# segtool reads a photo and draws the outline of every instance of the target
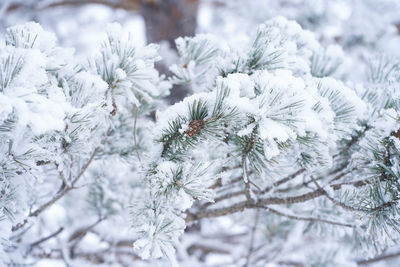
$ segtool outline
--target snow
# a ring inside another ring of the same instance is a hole
[[[9,28],[0,47],[0,167],[1,179],[0,210],[1,263],[12,261],[24,264],[42,257],[26,251],[31,243],[64,227],[63,233],[45,242],[36,251],[68,251],[70,231],[103,219],[80,240],[75,252],[106,252],[104,266],[116,266],[117,252],[125,253],[118,260],[133,256],[138,266],[244,265],[248,253],[251,229],[255,229],[252,259],[263,266],[279,266],[279,262],[293,260],[303,264],[352,266],[359,255],[376,255],[400,238],[389,223],[398,221],[398,204],[390,208],[390,214],[346,212],[324,196],[302,203],[273,206],[288,215],[327,217],[337,222],[350,221],[358,228],[341,230],[322,223],[294,220],[258,208],[261,217],[255,226],[254,209],[214,218],[187,223],[198,212],[222,209],[246,201],[244,193],[218,202],[215,198],[243,191],[243,155],[248,164],[244,180],[251,187],[251,199],[295,197],[315,189],[308,176],[317,177],[330,196],[349,205],[375,207],[393,200],[398,188],[380,180],[383,165],[394,182],[400,172],[399,161],[400,140],[393,134],[400,128],[398,62],[389,56],[372,60],[375,81],[358,75],[366,68],[366,58],[379,48],[394,56],[399,39],[392,23],[396,17],[390,12],[383,16],[386,5],[367,1],[283,1],[247,1],[236,0],[223,3],[226,9],[216,18],[214,8],[201,3],[199,32],[217,32],[176,39],[179,57],[170,55],[168,65],[173,73],[167,80],[153,67],[161,58],[156,44],[145,45],[144,20],[135,15],[123,22],[106,25],[106,21],[117,20],[131,13],[90,4],[77,14],[77,19],[59,17],[60,21],[43,25],[56,30],[62,44],[74,44],[80,56],[74,56],[74,49],[60,48],[55,34],[44,30],[38,23],[32,22]],[[189,145],[190,106],[203,100],[208,113],[203,122],[215,123],[217,134],[198,132],[199,141]],[[167,143],[159,141],[174,120],[182,122],[176,147],[183,153],[176,158],[161,154]],[[80,179],[68,193],[36,218],[28,218],[28,214],[63,190],[63,180],[72,181],[78,174]],[[194,93],[169,108],[163,101],[173,84],[185,86]],[[232,119],[211,118],[217,94],[225,91],[223,115],[236,112]],[[65,266],[62,260],[40,259],[36,266]],[[275,183],[302,168],[307,171],[279,186]],[[227,255],[196,248],[198,244],[228,250]],[[27,229],[13,234],[11,227],[27,218]],[[364,187],[352,186],[351,182],[368,178],[376,182]],[[255,153],[243,153],[243,139],[256,136],[256,140],[245,148]],[[84,260],[66,259],[69,265],[93,266]],[[368,129],[355,144],[347,145],[366,125]],[[114,245],[127,239],[133,247],[120,248]],[[264,21],[276,13],[296,18],[296,22],[280,16]],[[334,190],[331,181],[348,183]],[[273,191],[260,195],[260,191],[273,185]],[[382,164],[382,155],[391,156],[388,162]],[[88,169],[80,175],[89,160],[93,160]],[[245,3],[247,9],[230,8]],[[151,113],[157,109],[155,121],[151,121]],[[6,215],[5,206],[12,212],[12,216]],[[137,255],[149,261],[138,262]],[[83,30],[79,35],[74,34],[81,26]],[[338,67],[330,74],[326,69]],[[16,119],[8,127],[8,119]],[[321,66],[314,61],[322,58]]]
[[[35,265],[38,267],[67,267],[67,265],[61,260],[47,259],[43,259],[45,260],[41,260]]]

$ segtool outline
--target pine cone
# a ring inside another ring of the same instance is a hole
[[[400,129],[398,129],[397,132],[394,133],[394,136],[399,139],[400,139]]]
[[[191,137],[200,132],[200,131],[203,127],[204,123],[202,120],[193,120],[189,125],[189,130],[185,133]]]

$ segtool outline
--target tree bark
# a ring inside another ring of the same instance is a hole
[[[138,10],[144,19],[147,43],[158,43],[162,41],[167,41],[169,45],[172,49],[176,50],[175,39],[182,36],[194,36],[197,25],[197,16],[199,4],[199,0],[59,0],[45,5],[43,0],[31,5],[21,3],[12,5],[6,8],[8,13],[23,8],[29,8],[37,11],[54,7],[67,6],[75,6],[77,7],[88,4],[101,4],[113,8],[121,8],[127,10]],[[166,100],[171,104],[182,100],[191,90],[185,86],[175,85],[172,89],[170,94]],[[167,76],[171,75],[168,68],[162,62],[155,65],[158,71]]]
[[[172,49],[176,50],[175,39],[182,36],[193,36],[195,33],[197,25],[197,17],[199,2],[198,0],[142,0],[140,8],[140,13],[143,17],[145,21],[147,43],[158,43],[162,41],[167,41],[169,45]],[[169,96],[166,98],[171,105],[183,99],[191,90],[186,86],[178,85],[174,85]],[[167,66],[162,63],[156,64],[156,68],[162,73],[168,76],[171,74]]]
[[[157,43],[164,40],[168,41],[171,47],[175,49],[175,39],[181,36],[194,36],[197,24],[198,0],[142,0],[140,8],[140,12],[144,18],[146,27],[146,37],[148,43]]]
[[[170,43],[171,47],[175,47],[174,40],[180,36],[193,36],[195,32],[197,24],[197,16],[199,0],[61,0],[47,3],[40,0],[36,2],[32,2],[12,4],[6,7],[6,13],[14,11],[25,7],[35,11],[62,6],[80,6],[90,4],[99,4],[107,6],[111,8],[121,8],[127,10],[138,10],[144,18],[146,26],[146,35],[148,43],[157,43],[165,39]]]

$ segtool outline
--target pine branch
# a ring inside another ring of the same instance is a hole
[[[396,252],[387,254],[380,255],[370,259],[362,260],[358,260],[357,263],[359,265],[367,265],[372,264],[377,262],[391,259],[395,258],[400,257],[400,251]]]
[[[243,178],[243,179],[245,183],[245,194],[246,198],[249,202],[253,202],[252,197],[251,199],[251,194],[250,189],[251,191],[250,185],[251,183],[250,178],[248,173],[247,158],[248,155],[250,151],[256,147],[257,135],[256,136],[257,131],[257,127],[254,127],[246,145],[243,152],[242,157]]]
[[[359,131],[356,135],[352,136],[351,140],[347,143],[345,147],[338,153],[333,156],[333,160],[334,159],[346,153],[355,145],[356,145],[365,134],[368,131],[373,128],[369,125],[365,125],[363,129],[364,130]]]
[[[367,212],[367,209],[361,209],[349,206],[334,199],[322,188],[318,185],[319,187],[314,192],[303,195],[303,201],[301,195],[295,198],[291,197],[283,198],[276,198],[264,199],[265,203],[272,204],[291,204],[303,202],[313,198],[321,196],[325,196],[333,202],[334,204],[351,211]],[[218,203],[222,201],[243,195],[245,196],[246,190],[241,190],[239,191],[229,192],[216,198],[213,203],[205,203],[202,207],[203,210]],[[305,169],[300,169],[292,174],[274,183],[273,186],[266,187],[264,190],[257,192],[260,195],[264,194],[273,188],[289,181],[295,177],[306,171]],[[359,181],[328,185],[334,190],[339,190],[345,185],[351,185],[355,187],[361,187],[370,184],[368,180],[361,180]],[[231,208],[234,212],[233,213],[241,211],[244,209],[242,205],[237,205],[239,206],[228,207],[227,210],[220,210],[219,212],[223,213],[228,212]],[[381,210],[386,208],[396,203],[393,201],[384,204],[381,206],[376,208],[376,210]],[[313,178],[308,182],[300,184],[302,186],[306,185],[310,183],[314,183],[315,178]],[[337,175],[332,181],[338,180],[338,176],[342,177],[344,175],[348,173],[348,172]],[[243,180],[243,177],[239,177],[233,181],[236,182]],[[197,215],[188,213],[190,218],[189,221],[193,220],[191,218]],[[222,215],[217,215],[215,217],[224,216]],[[284,190],[281,192],[285,192],[289,190]],[[251,202],[246,201],[247,204]],[[258,205],[257,202],[253,204]],[[286,199],[286,202],[283,200]]]
[[[210,210],[200,211],[195,214],[187,213],[186,222],[196,221],[203,218],[208,218],[219,217],[239,212],[248,209],[263,207],[267,205],[292,204],[301,203],[325,195],[325,191],[321,189],[317,189],[317,190],[297,196],[293,196],[281,198],[275,197],[260,199],[256,202],[252,204],[252,201],[244,201],[240,202],[228,207],[221,208]]]
[[[240,202],[231,206],[218,209],[211,210],[205,211],[201,211],[194,214],[188,212],[187,215],[186,219],[186,223],[197,221],[204,218],[210,218],[219,217],[239,212],[245,210],[246,208],[250,208],[249,202],[245,201],[244,202]]]
[[[302,217],[283,213],[266,206],[270,205],[285,204],[292,204],[305,202],[312,199],[325,195],[326,197],[326,192],[322,189],[317,189],[315,191],[301,195],[293,197],[279,198],[273,198],[259,199],[255,204],[250,201],[245,201],[237,203],[231,206],[217,209],[201,211],[195,214],[187,212],[186,223],[187,223],[199,220],[205,218],[210,218],[219,217],[243,211],[246,209],[261,208],[266,209],[281,216],[287,217],[291,219],[309,221],[317,221],[326,223],[336,225],[347,227],[354,227],[354,225],[337,222],[318,218],[308,217]]]
[[[161,158],[162,157],[166,156],[167,153],[172,144],[177,137],[179,137],[180,133],[178,130],[176,131],[175,131],[173,135],[168,138],[164,143],[163,145],[163,149],[161,154]]]
[[[371,212],[373,213],[382,211],[391,207],[397,204],[398,204],[398,200],[400,200],[400,197],[396,197],[398,198],[395,198],[391,201],[386,202],[382,204],[381,205],[370,209],[366,209],[365,211]]]

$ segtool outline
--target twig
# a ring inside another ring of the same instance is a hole
[[[83,167],[79,173],[72,182],[70,187],[66,187],[59,193],[55,195],[52,199],[45,203],[34,211],[29,214],[29,217],[35,217],[37,216],[46,209],[60,199],[66,194],[74,188],[73,186],[75,185],[82,176],[89,166],[93,160],[95,156],[99,150],[99,148],[96,148],[93,152],[89,159]]]
[[[89,166],[100,149],[98,146],[96,149],[95,147],[95,149],[87,162],[81,170],[77,176],[72,182],[72,188],[76,183],[81,177],[85,172]]]
[[[257,138],[255,134],[257,130],[257,127],[255,127],[252,132],[250,137],[245,148],[243,152],[242,158],[243,178],[243,179],[245,183],[245,192],[246,198],[249,202],[253,202],[251,195],[250,181],[248,173],[247,161],[247,157],[251,149],[256,146],[256,138]]]
[[[335,184],[330,185],[333,189],[334,190],[338,190],[342,188],[342,186],[350,185],[355,187],[359,187],[364,186],[372,183],[371,182],[369,179],[364,179],[366,180],[361,180],[350,182],[346,182]]]
[[[205,208],[209,206],[222,201],[227,199],[246,194],[244,190],[240,190],[242,191],[230,192],[225,194],[219,197],[216,197],[214,200],[214,202],[208,202],[203,205],[202,208]]]
[[[340,153],[334,155],[333,158],[334,159],[340,155],[343,155],[341,154],[345,153],[350,150],[351,147],[356,144],[365,133],[372,128],[371,126],[367,125],[365,125],[363,130],[356,135],[351,137],[353,138],[350,141],[344,148]]]
[[[400,197],[396,197],[398,198],[395,198],[391,201],[386,202],[380,205],[373,208],[367,209],[364,211],[369,212],[379,212],[392,206],[397,204],[397,201],[400,200]]]
[[[69,253],[70,255],[74,255],[75,249],[76,247],[79,243],[85,236],[85,235],[100,223],[107,218],[105,217],[100,217],[97,221],[88,226],[85,226],[77,229],[72,233],[68,239],[68,244],[70,245],[69,249]]]
[[[227,250],[219,247],[208,246],[204,244],[191,244],[187,249],[188,252],[192,254],[195,251],[202,251],[200,252],[204,255],[211,253],[224,254],[229,254],[231,253]]]
[[[304,221],[316,222],[320,222],[329,224],[347,227],[354,228],[355,226],[350,224],[333,221],[319,218],[311,217],[304,217],[295,215],[287,214],[271,208],[269,207],[264,207],[262,208],[266,209],[272,213],[273,213],[280,216],[286,217],[290,219]]]
[[[59,164],[56,162],[54,163],[59,174],[62,180],[64,185],[59,189],[63,189],[63,187],[70,187],[70,185],[68,183],[67,179],[65,177],[63,170],[59,170]]]
[[[141,164],[141,159],[138,149],[136,135],[136,128],[137,120],[138,112],[136,109],[135,113],[134,124],[134,132],[133,130],[134,136],[134,142],[135,150],[139,161]]]
[[[201,211],[195,214],[188,213],[186,218],[186,222],[190,222],[205,218],[219,217],[222,216],[235,213],[251,208],[257,208],[262,207],[267,205],[290,204],[301,203],[325,195],[324,190],[318,188],[317,190],[297,196],[293,196],[281,198],[275,197],[260,199],[255,203],[250,202],[246,201],[239,202],[231,206],[227,207],[210,210]]]
[[[255,214],[254,223],[251,232],[250,240],[250,244],[248,252],[246,259],[246,262],[244,266],[246,267],[250,266],[250,260],[252,252],[253,252],[254,246],[255,233],[256,231],[259,219],[259,209],[257,209]]]
[[[13,235],[8,239],[12,240],[15,240],[22,236],[33,227],[33,224],[30,224],[29,227],[27,227],[18,233],[14,235]],[[12,232],[17,231],[15,230],[13,229],[21,224],[23,224],[23,226],[28,223],[28,221],[26,218],[22,223],[18,224],[17,225],[12,227]],[[22,227],[21,225],[20,229]]]
[[[34,211],[29,213],[28,217],[36,217],[46,209],[52,205],[73,189],[74,189],[74,186],[79,180],[85,172],[91,163],[98,152],[99,151],[99,147],[97,147],[93,152],[88,160],[76,177],[72,182],[70,186],[65,187],[64,182],[63,183],[58,191],[58,193],[51,199],[42,205]],[[28,221],[28,220],[25,219],[23,223],[18,224],[12,227],[12,231],[16,231],[25,226]]]
[[[105,217],[100,217],[97,221],[88,226],[81,227],[77,229],[72,233],[68,239],[68,241],[69,243],[77,239],[79,239],[81,238],[88,232],[96,226],[101,222],[107,218]]]
[[[357,208],[350,206],[347,205],[335,199],[328,194],[318,183],[313,177],[314,176],[310,176],[310,177],[315,185],[316,185],[318,189],[323,191],[325,196],[332,202],[337,205],[343,208],[344,209],[352,211],[361,211],[365,212],[367,210]]]
[[[55,232],[51,234],[50,235],[40,239],[30,244],[29,247],[28,251],[31,251],[34,247],[39,245],[44,242],[45,242],[50,239],[56,236],[61,233],[64,229],[62,226],[61,228],[60,228]]]
[[[163,145],[163,149],[161,153],[161,157],[165,157],[174,140],[181,134],[179,133],[181,132],[177,131],[165,141]]]
[[[302,168],[300,169],[294,173],[289,175],[282,179],[276,182],[274,182],[272,186],[269,186],[263,189],[260,193],[263,194],[269,192],[272,188],[277,187],[280,185],[285,183],[293,179],[299,175],[305,172],[307,170],[304,168]]]
[[[390,259],[395,258],[400,256],[400,251],[392,253],[389,254],[381,255],[380,255],[376,257],[370,259],[364,260],[358,260],[357,263],[359,265],[367,265],[381,261]]]

